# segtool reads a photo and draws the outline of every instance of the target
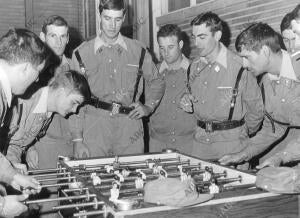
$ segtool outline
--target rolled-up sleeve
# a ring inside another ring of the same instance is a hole
[[[287,126],[280,125],[274,122],[274,127],[272,124],[270,120],[265,116],[262,128],[255,136],[246,141],[247,145],[247,146],[243,151],[247,156],[248,160],[266,150],[270,146],[278,140],[280,140],[284,135],[287,130]],[[275,128],[275,132],[273,131],[274,129],[272,128]]]
[[[259,127],[260,127],[264,117],[264,106],[261,91],[257,83],[257,81],[255,77],[250,72],[246,72],[246,79],[245,90],[243,94],[243,103],[244,101],[246,107],[245,122],[247,126],[249,134],[252,134],[258,131]]]

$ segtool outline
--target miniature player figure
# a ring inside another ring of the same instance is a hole
[[[110,189],[111,196],[110,196],[109,200],[113,202],[118,200],[119,196],[120,182],[118,181],[114,181],[112,184],[112,189]]]
[[[210,180],[212,176],[210,172],[206,171],[205,171],[202,176],[203,176],[203,181],[209,181]]]
[[[141,177],[137,177],[135,180],[135,185],[136,189],[143,189],[144,185],[144,181]]]
[[[212,180],[210,187],[209,185],[209,190],[210,194],[215,194],[220,192],[220,189],[218,185],[216,185],[214,180]]]
[[[183,170],[182,165],[178,165],[178,169],[180,173],[180,178],[182,182],[185,181],[187,181],[188,177],[187,173],[185,172],[183,172]],[[189,176],[190,178],[190,175]]]
[[[93,183],[94,186],[102,184],[101,183],[101,178],[98,176],[97,176],[96,172],[92,173],[91,172],[91,176]]]
[[[159,172],[159,179],[164,179],[168,177],[167,171],[162,168],[162,166],[158,166],[157,168]]]

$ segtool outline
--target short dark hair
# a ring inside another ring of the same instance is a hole
[[[291,22],[293,19],[293,14],[290,12],[291,13],[287,13],[283,18],[281,22],[280,26],[281,34],[284,30],[291,29]]]
[[[181,39],[182,41],[182,34],[181,30],[177,25],[173,24],[167,24],[163,26],[159,29],[159,30],[157,34],[157,41],[159,37],[163,37],[176,36],[178,40],[178,43]]]
[[[218,15],[210,11],[208,12],[202,13],[197,16],[191,21],[191,25],[197,25],[206,24],[206,27],[210,27],[210,29],[213,34],[218,31],[223,31],[223,22]]]
[[[47,32],[47,26],[51,25],[60,26],[64,26],[68,28],[69,27],[67,22],[63,17],[56,15],[52,15],[45,19],[42,27],[42,32],[46,34]]]
[[[48,59],[49,55],[49,50],[37,35],[29,30],[25,29],[21,29],[15,28],[17,29],[10,29],[0,40],[0,59],[4,60],[10,64],[18,64],[28,62],[32,64],[33,66],[37,66],[41,64]]]
[[[61,87],[67,88],[71,90],[72,92],[76,92],[84,97],[85,102],[86,101],[90,99],[91,93],[89,85],[87,80],[84,75],[81,74],[76,71],[72,70],[67,70],[69,71],[65,71],[61,72],[54,76],[54,78],[49,82],[49,86],[53,89],[57,89]]]
[[[293,18],[291,19],[299,19],[300,17],[300,4],[299,4],[292,10],[291,14],[292,13]]]
[[[100,0],[99,7],[99,13],[101,14],[103,10],[121,10],[123,11],[123,15],[125,15],[126,11],[126,6],[127,8],[125,1],[126,0]]]
[[[256,52],[259,52],[263,45],[264,45],[268,46],[271,50],[272,52],[276,53],[280,51],[281,50],[280,43],[279,34],[272,29],[268,24],[259,22],[261,23],[254,23],[244,30],[239,34],[236,40],[235,45],[237,51],[240,52],[243,46],[246,50],[252,50]]]

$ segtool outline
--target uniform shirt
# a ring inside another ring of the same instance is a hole
[[[119,102],[128,107],[132,102],[133,94],[137,76],[140,57],[142,46],[137,40],[130,39],[119,34],[118,38],[113,45],[108,45],[98,36],[90,41],[84,43],[77,49],[85,66],[87,77],[92,93],[98,97],[103,101],[110,102],[114,101]],[[143,70],[143,77],[145,81],[145,105],[147,105],[154,109],[159,102],[164,92],[165,86],[164,81],[159,78],[156,67],[152,61],[150,54],[146,52],[142,68]],[[72,133],[82,130],[82,121],[75,121],[75,124],[72,124]],[[71,68],[81,72],[79,66],[78,61],[73,53]],[[143,79],[141,79],[139,85],[136,100],[138,100],[142,92]],[[92,106],[87,109],[92,113]]]
[[[228,120],[231,100],[233,91],[238,73],[242,66],[242,59],[238,56],[229,50],[221,43],[221,49],[214,63],[208,63],[204,58],[199,58],[194,61],[191,66],[190,82],[192,94],[195,98],[195,102],[193,103],[195,116],[200,120],[205,121],[218,121],[220,122]],[[253,133],[257,131],[263,118],[263,103],[261,93],[256,80],[252,73],[244,70],[238,88],[238,92],[232,120],[240,120],[244,118],[249,133]],[[240,133],[235,130],[215,131],[212,133],[206,133],[204,129],[199,129],[198,140],[208,143],[227,141],[235,140],[240,137]]]
[[[165,93],[160,103],[155,112],[150,118],[150,136],[158,140],[167,144],[183,143],[178,141],[179,138],[187,138],[188,135],[191,141],[194,130],[196,125],[196,120],[192,114],[187,113],[180,108],[180,100],[186,89],[187,75],[187,69],[189,65],[189,60],[183,55],[183,59],[178,69],[170,69],[164,60],[159,67],[159,72],[161,76],[165,78],[166,84],[166,88]],[[183,144],[179,144],[183,146]]]
[[[293,125],[300,126],[300,82],[296,79],[296,75],[300,75],[300,68],[296,65],[292,65],[296,60],[300,58],[300,54],[292,56],[289,55],[286,51],[282,50],[282,67],[278,78],[273,75],[267,74],[262,78],[262,83],[264,88],[265,102],[265,109],[271,116],[275,120]],[[257,133],[255,137],[251,138],[249,146],[245,149],[248,159],[261,153],[273,143],[282,137],[287,130],[287,126],[279,124],[275,122],[273,127],[270,119],[266,118],[264,120],[262,129]],[[272,130],[275,126],[275,132]]]
[[[40,139],[41,143],[45,142],[48,140],[59,140],[64,142],[68,142],[72,139],[71,138],[69,131],[69,124],[67,119],[58,114],[54,114],[51,122],[45,136]],[[55,71],[55,75],[56,75],[62,72],[70,70],[70,59],[66,58],[63,54],[61,65],[57,67]]]
[[[4,71],[0,65],[0,121],[2,127],[4,120],[4,119],[8,109],[11,103],[12,98],[11,87],[8,79]],[[9,184],[13,179],[14,175],[17,173],[14,169],[11,164],[7,159],[1,152],[0,154],[0,180],[1,182],[5,182]]]
[[[19,99],[19,103],[18,107],[23,107],[22,113],[17,113],[17,108],[14,110],[13,119],[10,126],[10,138],[9,145],[7,153],[7,157],[10,161],[19,163],[21,160],[21,155],[24,150],[34,143],[35,140],[37,140],[44,135],[51,121],[52,117],[52,113],[47,112],[47,104],[49,87],[44,87],[39,90],[29,99]]]

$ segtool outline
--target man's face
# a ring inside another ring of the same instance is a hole
[[[54,52],[57,56],[62,56],[65,50],[67,44],[69,40],[68,29],[68,27],[64,26],[48,25],[47,28],[47,32],[46,34],[42,33],[42,39]]]
[[[18,80],[12,88],[12,93],[16,95],[20,95],[24,94],[26,90],[32,83],[38,79],[39,73],[43,69],[45,65],[45,60],[44,62],[37,66],[34,66],[30,63],[26,63],[25,62],[24,67],[22,67],[18,75]]]
[[[183,44],[183,42],[182,41],[178,42],[178,40],[177,36],[168,36],[166,37],[160,37],[158,38],[159,50],[162,57],[166,62],[169,65],[174,63],[180,58],[182,54],[181,51]]]
[[[84,100],[83,96],[78,93],[79,92],[72,91],[68,89],[62,88],[60,88],[57,96],[56,107],[56,112],[60,114],[60,115],[64,117],[72,113],[76,113],[78,106],[82,104]]]
[[[120,31],[122,25],[124,20],[124,15],[122,10],[103,10],[100,16],[100,23],[101,29],[103,36],[108,42],[116,40]]]
[[[282,33],[283,41],[288,52],[293,52],[295,49],[295,43],[296,35],[293,31],[292,29],[285,29]]]
[[[294,32],[295,33],[300,36],[300,19],[293,19],[291,22],[292,29]]]
[[[211,31],[209,26],[208,28],[205,23],[204,24],[198,25],[193,25],[192,28],[192,39],[194,42],[194,43],[198,50],[198,54],[202,57],[205,57],[213,52],[217,47],[219,41],[219,37],[217,36],[221,35],[216,33],[218,33],[217,31],[214,35]]]
[[[243,67],[246,68],[256,76],[257,76],[265,72],[267,72],[266,65],[267,67],[268,60],[266,56],[262,50],[264,49],[261,49],[259,53],[252,50],[248,50],[242,47],[242,49],[240,53],[239,54],[243,59]]]

